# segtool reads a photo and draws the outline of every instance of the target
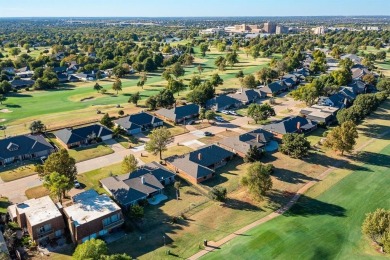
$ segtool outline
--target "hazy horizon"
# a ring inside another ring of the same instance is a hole
[[[195,1],[183,0],[179,2],[176,0],[150,0],[139,2],[120,0],[112,0],[108,2],[101,0],[85,0],[71,5],[67,2],[63,2],[47,0],[21,0],[17,2],[4,1],[1,3],[0,18],[65,18],[69,17],[82,18],[146,18],[173,17],[289,17],[334,16],[390,16],[390,0],[372,0],[368,1],[358,0],[347,0],[343,1],[335,0],[329,0],[320,2],[309,0],[295,0],[292,5],[291,0],[248,0],[244,1],[236,0],[201,0]]]

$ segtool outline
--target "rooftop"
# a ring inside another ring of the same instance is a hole
[[[110,198],[106,194],[100,195],[94,190],[88,190],[73,197],[74,205],[64,208],[64,211],[68,217],[72,218],[76,226],[84,224],[109,214],[120,210],[120,207]]]

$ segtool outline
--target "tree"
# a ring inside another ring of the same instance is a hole
[[[210,190],[208,194],[211,199],[213,200],[222,202],[226,200],[227,196],[227,189],[224,187],[219,186],[215,186]]]
[[[322,91],[323,86],[322,82],[318,79],[314,79],[312,82],[300,87],[295,90],[291,91],[291,96],[296,100],[305,101],[306,105],[310,106],[313,105],[321,94],[321,89]]]
[[[191,79],[189,83],[189,88],[192,90],[197,87],[201,85],[202,81],[200,77],[196,75],[194,75]]]
[[[260,200],[272,187],[272,182],[271,175],[273,166],[271,164],[265,165],[259,162],[255,162],[251,164],[247,171],[246,176],[242,177],[241,181],[242,185],[246,186],[251,194]]]
[[[69,181],[69,183],[73,185],[74,182],[77,174],[76,161],[75,159],[71,157],[66,149],[61,149],[61,150],[57,152],[50,155],[47,159],[44,164],[44,174],[42,175],[46,176],[54,172],[56,172],[63,176],[67,177]]]
[[[298,159],[308,155],[308,154],[310,147],[310,143],[306,138],[304,134],[290,133],[286,133],[288,134],[283,135],[282,141],[282,145],[280,147],[280,151],[285,154],[293,158],[297,158]]]
[[[206,51],[207,53],[209,47],[208,44],[204,43],[203,43],[199,45],[199,48],[202,56],[203,58],[206,54]]]
[[[108,249],[106,243],[102,240],[93,238],[93,239],[85,241],[84,243],[78,245],[72,257],[75,260],[96,259],[100,259],[101,256],[106,255],[107,255],[108,251]]]
[[[159,157],[161,161],[162,159],[162,152],[167,150],[167,145],[173,141],[173,138],[170,131],[165,127],[161,127],[163,128],[159,128],[152,130],[151,135],[150,133],[148,137],[151,139],[146,143],[145,148],[145,150],[154,154],[155,155],[159,154]]]
[[[375,76],[371,73],[364,75],[362,78],[363,81],[367,84],[375,85],[376,81],[376,80]]]
[[[224,81],[223,80],[217,73],[215,74],[213,74],[210,80],[211,85],[215,87],[216,87],[223,84]]]
[[[67,176],[59,174],[58,172],[53,172],[50,174],[45,176],[44,179],[44,184],[43,182],[44,187],[48,189],[53,196],[56,196],[59,202],[62,203],[63,194],[65,194],[67,190],[68,191],[73,187],[73,183],[71,182]]]
[[[244,74],[242,70],[239,70],[235,76],[236,78],[240,79],[244,78]]]
[[[358,133],[356,127],[356,125],[351,121],[347,121],[336,127],[327,135],[324,145],[337,151],[340,151],[342,156],[345,152],[350,152],[352,151],[358,137]]]
[[[383,91],[387,93],[390,93],[390,79],[388,78],[382,78],[377,84],[377,86],[376,86],[378,90]]]
[[[21,50],[18,48],[14,47],[14,48],[9,49],[9,54],[15,57],[21,53]]]
[[[171,73],[176,77],[176,79],[179,77],[184,76],[185,72],[184,68],[182,66],[179,62],[175,63],[170,69]]]
[[[37,164],[34,166],[34,170],[37,174],[38,173],[39,176],[42,177],[44,176],[44,169],[43,165],[39,164]]]
[[[250,163],[258,161],[262,158],[263,154],[263,151],[260,149],[255,145],[256,146],[250,146],[249,149],[246,154],[244,158],[244,160],[246,163]]]
[[[131,217],[137,219],[141,219],[144,215],[144,208],[141,206],[137,204],[133,205],[129,208],[129,213]]]
[[[195,88],[189,93],[188,92],[187,99],[188,101],[202,106],[205,105],[208,100],[214,97],[215,91],[214,87],[213,87],[209,81],[205,81],[203,84]]]
[[[234,51],[232,52],[227,54],[226,57],[226,62],[232,67],[237,63],[239,63],[238,57],[238,53],[237,55],[236,51]]]
[[[207,119],[209,123],[209,120],[214,120],[212,119],[214,119],[216,115],[214,111],[210,110],[206,111],[205,115],[205,119]]]
[[[182,80],[176,80],[172,79],[168,81],[167,89],[171,91],[173,93],[178,93],[178,97],[179,96],[181,91],[185,90],[186,86],[184,85]]]
[[[103,87],[97,83],[95,83],[94,88],[93,86],[94,90],[96,90],[98,93]]]
[[[129,98],[128,102],[130,102],[136,105],[134,106],[137,106],[139,100],[141,99],[140,92],[138,92],[131,94],[131,96]]]
[[[173,92],[168,89],[164,89],[154,98],[156,98],[157,106],[160,107],[168,108],[172,106],[175,102],[175,99],[173,95]]]
[[[155,96],[152,96],[148,98],[145,102],[145,103],[149,108],[151,110],[155,110],[157,107],[157,101]]]
[[[117,95],[119,91],[122,91],[122,83],[120,79],[118,78],[117,77],[114,83],[113,82],[112,89],[117,92],[116,93]]]
[[[220,71],[224,71],[226,66],[226,59],[224,57],[220,56],[218,56],[215,61],[214,63],[218,68]]]
[[[389,242],[389,237],[388,237],[390,230],[390,210],[386,210],[380,208],[375,211],[371,213],[366,214],[366,217],[362,225],[362,233],[367,236],[378,245],[383,246],[385,245],[386,252],[390,252]]]
[[[197,67],[198,73],[201,74],[202,73],[204,69],[200,63]]]
[[[386,58],[386,51],[379,51],[378,53],[377,51],[376,58],[378,60],[383,60],[383,62]]]
[[[351,70],[351,69],[354,64],[354,63],[351,59],[347,58],[346,58],[344,59],[343,59],[339,61],[339,65],[342,69]]]
[[[257,87],[257,83],[254,75],[250,74],[248,75],[247,75],[243,78],[242,82],[242,86],[245,88],[253,89]]]
[[[112,120],[107,112],[102,118],[100,121],[101,124],[109,128],[113,127],[114,124],[113,124]]]
[[[116,66],[114,69],[113,67],[113,71],[112,71],[114,75],[118,78],[122,78],[127,72],[125,68],[121,65]]]
[[[39,120],[35,121],[34,121],[31,123],[29,128],[32,134],[42,133],[44,132],[46,128],[44,124]]]
[[[256,125],[258,121],[266,120],[267,119],[272,116],[275,116],[275,112],[273,108],[268,104],[266,103],[261,105],[254,103],[252,103],[248,108],[248,116],[249,116],[255,121]]]
[[[8,100],[6,99],[8,98],[3,95],[3,94],[0,94],[0,104],[2,105],[4,101]]]
[[[134,155],[130,154],[130,155],[124,157],[123,161],[122,162],[121,169],[122,167],[122,173],[124,174],[133,172],[138,169],[137,168],[138,162]]]

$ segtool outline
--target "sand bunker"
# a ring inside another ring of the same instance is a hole
[[[3,109],[1,110],[0,111],[2,113],[9,113],[14,112],[8,109]]]

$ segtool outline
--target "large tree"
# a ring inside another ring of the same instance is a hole
[[[356,143],[356,139],[358,138],[358,133],[356,127],[356,125],[351,121],[347,121],[336,127],[327,135],[326,140],[324,145],[337,151],[340,151],[343,156],[344,152],[351,152],[353,149]]]
[[[67,177],[72,184],[76,178],[77,172],[76,164],[76,160],[72,157],[71,157],[66,149],[61,149],[61,150],[55,153],[51,154],[45,162],[44,165],[44,175],[47,175],[56,172]]]
[[[196,75],[194,75],[191,79],[189,83],[189,88],[192,90],[197,87],[201,85],[202,81],[200,77]]]
[[[103,255],[107,255],[108,251],[107,245],[106,244],[103,240],[97,239],[93,239],[86,241],[83,243],[78,245],[72,257],[75,260],[95,259],[100,260]]]
[[[113,124],[112,120],[107,112],[102,118],[100,121],[101,124],[109,128],[113,127],[114,124]]]
[[[131,94],[128,101],[130,104],[130,102],[136,105],[135,106],[139,105],[138,104],[138,101],[141,99],[140,92],[136,92],[136,93]]]
[[[171,132],[165,127],[161,127],[163,128],[157,128],[153,130],[152,131],[150,135],[148,136],[150,140],[146,143],[145,148],[145,150],[154,154],[155,155],[159,154],[159,157],[161,161],[162,159],[162,152],[167,150],[167,145],[173,141],[173,138]]]
[[[186,88],[182,80],[176,80],[172,79],[168,81],[167,89],[171,91],[173,93],[177,93],[179,97],[181,91],[185,90]]]
[[[390,236],[389,238],[390,232],[390,210],[387,210],[379,208],[374,212],[367,214],[365,219],[362,225],[362,230],[363,234],[367,236],[378,245],[383,246],[386,252],[390,254]]]
[[[273,166],[271,164],[265,165],[259,162],[254,162],[256,163],[251,164],[247,171],[246,175],[241,179],[241,183],[248,188],[249,192],[256,198],[262,198],[272,187],[272,182],[271,175]]]
[[[60,174],[57,172],[53,172],[44,177],[44,184],[43,182],[44,187],[48,189],[50,193],[51,194],[56,197],[61,204],[62,202],[63,194],[65,194],[67,190],[68,192],[73,186],[73,184],[67,176]]]
[[[245,88],[253,89],[257,87],[257,83],[254,75],[250,74],[249,74],[245,76],[242,81],[242,86]]]
[[[200,51],[202,56],[204,57],[206,53],[207,52],[209,47],[208,44],[204,43],[201,43],[199,46]]]
[[[216,87],[223,84],[224,81],[223,80],[217,73],[212,75],[210,81],[208,82],[210,82],[212,86]]]
[[[255,122],[257,125],[258,121],[260,121],[265,120],[272,116],[275,116],[275,112],[273,108],[268,104],[266,103],[261,105],[254,103],[252,103],[248,108],[248,116],[252,118]]]
[[[114,83],[113,82],[112,89],[117,92],[115,93],[118,94],[118,92],[122,90],[122,83],[120,79],[118,78],[117,77]]]
[[[122,162],[121,169],[123,174],[134,172],[137,168],[138,162],[134,155],[132,154],[129,155],[124,157],[123,161]]]
[[[0,94],[0,104],[2,105],[4,101],[8,100],[6,99],[8,98],[3,95],[3,94]]]
[[[255,144],[254,146],[250,146],[249,149],[246,154],[244,158],[244,161],[248,163],[257,162],[255,161],[260,161],[263,155],[263,151],[258,147]]]
[[[224,187],[219,186],[215,186],[210,190],[208,195],[212,200],[221,201],[221,202],[226,200],[227,196],[227,189]]]
[[[280,147],[280,151],[285,154],[293,158],[301,158],[308,155],[308,154],[310,147],[310,143],[306,138],[304,134],[290,133],[283,135],[282,141],[282,145]]]
[[[29,128],[32,134],[42,133],[44,132],[46,128],[44,124],[39,120],[36,120],[31,123]]]
[[[387,93],[390,93],[390,79],[388,78],[382,78],[377,84],[377,86],[376,86],[378,90],[383,91]]]

